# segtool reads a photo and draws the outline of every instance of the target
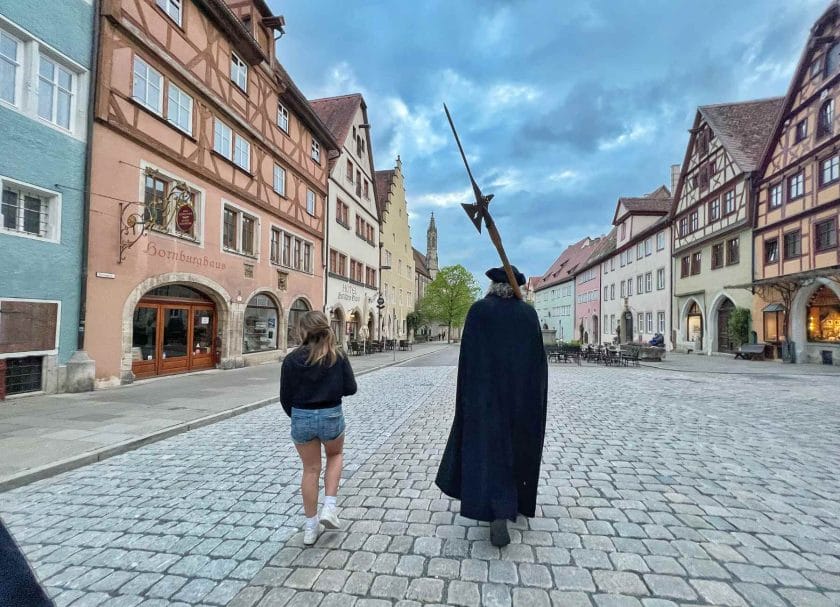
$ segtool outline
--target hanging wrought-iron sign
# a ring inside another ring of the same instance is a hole
[[[176,227],[182,232],[189,233],[194,225],[195,217],[195,213],[191,204],[184,203],[178,208],[176,216]]]

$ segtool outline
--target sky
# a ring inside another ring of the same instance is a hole
[[[307,97],[315,98],[361,92],[367,102],[376,170],[393,168],[397,154],[401,156],[414,246],[425,253],[428,218],[434,213],[438,230],[440,266],[461,264],[483,280],[484,269],[501,265],[487,233],[478,234],[459,204],[473,201],[472,191],[443,110],[444,101],[450,109],[475,177],[484,192],[496,195],[490,206],[510,260],[527,276],[542,275],[565,247],[585,237],[608,233],[618,197],[643,195],[670,181],[670,165],[681,163],[697,106],[785,95],[813,22],[828,5],[828,0],[553,0],[423,0],[417,3],[394,0],[268,0],[275,13],[286,17],[286,34],[278,41],[278,57]]]

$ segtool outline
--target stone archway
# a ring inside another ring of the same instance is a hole
[[[728,323],[729,317],[736,306],[732,297],[724,292],[720,292],[715,296],[710,307],[708,316],[711,320],[705,328],[708,337],[709,349],[710,354],[715,352],[730,353],[733,351],[733,345],[729,336]]]
[[[346,315],[342,305],[335,305],[330,313],[330,325],[336,338],[336,343],[342,347],[345,345],[344,335],[345,333],[344,329],[346,320]]]
[[[680,334],[685,343],[699,352],[703,351],[707,339],[706,332],[706,319],[704,313],[703,308],[698,300],[692,297],[686,301],[680,313]],[[696,345],[699,337],[699,347]]]
[[[294,346],[300,345],[300,337],[298,329],[298,325],[300,317],[307,312],[311,311],[313,308],[310,301],[305,296],[300,296],[295,298],[289,308],[288,314],[287,329],[286,335],[287,339],[287,348]]]
[[[221,340],[218,364],[223,368],[231,366],[230,361],[241,355],[241,339],[234,339],[235,334],[241,335],[241,313],[237,324],[230,302],[230,295],[220,284],[204,276],[190,273],[167,273],[147,278],[137,285],[130,293],[124,303],[122,315],[122,332],[120,366],[120,380],[122,384],[132,383],[135,378],[132,368],[133,358],[133,346],[134,312],[143,296],[157,288],[170,285],[180,285],[194,289],[206,296],[214,303],[217,320],[217,333],[216,338]]]
[[[799,290],[792,302],[789,320],[791,338],[794,343],[796,355],[796,362],[809,362],[808,353],[808,330],[807,321],[808,303],[812,296],[823,286],[833,291],[840,299],[840,285],[828,279],[820,277],[815,279],[813,284]]]

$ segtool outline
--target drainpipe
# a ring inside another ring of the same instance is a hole
[[[328,266],[329,258],[329,231],[330,227],[329,212],[330,205],[329,194],[331,190],[328,177],[327,186],[327,195],[325,198],[325,208],[324,212],[325,224],[325,230],[324,241],[322,251],[322,265],[324,273],[324,300],[323,309],[326,314],[328,303],[328,286],[329,270]],[[328,315],[328,321],[332,321],[330,315]],[[335,336],[340,340],[342,336]]]
[[[77,331],[77,349],[83,352],[85,340],[86,306],[88,267],[89,225],[92,167],[93,132],[98,74],[98,62],[100,43],[100,0],[93,0],[93,41],[92,45],[89,78],[89,96],[87,124],[85,170],[83,191],[82,236],[79,315]]]

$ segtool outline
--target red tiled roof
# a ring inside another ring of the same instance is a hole
[[[714,135],[718,137],[728,153],[743,172],[752,172],[758,167],[763,152],[771,135],[784,101],[783,96],[744,102],[699,106],[698,111],[712,128]]]
[[[575,273],[576,268],[588,258],[601,238],[591,238],[587,237],[578,242],[567,247],[549,268],[542,277],[536,277],[533,287],[535,291],[541,290],[565,281],[573,277]]]
[[[311,100],[310,104],[323,123],[328,127],[340,146],[344,145],[356,114],[360,106],[364,109],[365,105],[362,95],[358,93],[348,95]]]
[[[425,255],[419,251],[415,248],[413,248],[414,259],[415,265],[415,271],[431,279],[431,276],[427,268]]]
[[[375,171],[374,178],[375,183],[374,186],[377,208],[379,213],[380,219],[384,221],[383,213],[386,211],[386,207],[392,183],[395,173],[394,169]]]

